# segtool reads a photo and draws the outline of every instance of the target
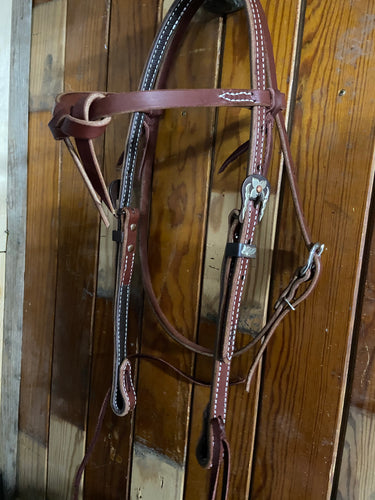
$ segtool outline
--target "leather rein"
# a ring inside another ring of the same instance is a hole
[[[297,307],[314,289],[320,274],[320,257],[324,247],[319,243],[313,243],[302,211],[284,118],[285,97],[278,89],[272,45],[265,15],[259,0],[244,0],[248,19],[251,54],[251,78],[254,89],[219,89],[165,90],[166,78],[180,41],[202,0],[175,0],[159,29],[149,55],[138,91],[122,93],[92,92],[72,92],[58,96],[50,125],[54,138],[65,142],[99,212],[107,228],[109,223],[103,207],[103,202],[118,221],[118,227],[113,236],[118,246],[118,258],[114,310],[114,360],[111,405],[115,414],[122,416],[133,410],[137,401],[131,371],[131,359],[138,355],[128,355],[127,339],[129,302],[134,261],[138,245],[144,290],[161,325],[172,339],[195,353],[213,358],[213,367],[210,398],[204,417],[203,432],[197,448],[197,458],[201,466],[212,469],[209,498],[214,499],[217,493],[220,465],[224,464],[222,499],[227,498],[230,470],[230,453],[225,431],[231,360],[257,344],[259,348],[249,370],[246,382],[247,389],[265,350],[276,328],[286,315]],[[181,107],[219,107],[223,106],[252,109],[252,122],[249,141],[239,147],[227,160],[220,171],[241,154],[247,151],[248,159],[246,175],[241,188],[242,206],[230,213],[227,240],[224,246],[215,350],[211,350],[187,338],[172,325],[162,310],[155,295],[151,281],[147,249],[153,164],[160,118],[163,109]],[[275,123],[279,132],[285,167],[300,228],[308,253],[307,262],[295,271],[288,285],[275,304],[274,312],[260,332],[243,348],[236,350],[235,345],[240,307],[250,260],[256,257],[254,238],[256,227],[262,219],[271,190],[267,177],[271,159],[273,130]],[[103,134],[113,115],[121,113],[132,113],[124,155],[121,181],[107,188],[94,149],[93,139]],[[140,200],[137,206],[133,205],[135,180],[140,184]],[[75,147],[69,138],[75,138]]]

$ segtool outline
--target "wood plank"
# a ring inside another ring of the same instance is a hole
[[[20,414],[19,427],[23,434],[47,451],[49,428],[49,413],[53,342],[57,261],[58,244],[57,239],[59,199],[58,194],[59,166],[59,155],[60,147],[52,138],[47,125],[51,114],[47,112],[35,112],[30,114],[29,121],[28,198],[25,278],[22,370],[20,400]],[[22,446],[26,443],[29,447],[29,441],[24,439],[19,442],[18,470],[19,474],[18,488],[21,495],[30,490],[44,492],[46,487],[45,482],[47,473],[40,468],[36,470],[42,474],[31,476],[28,469],[34,470],[34,465],[29,460],[29,452]],[[23,478],[27,478],[27,482],[23,484]],[[33,482],[29,484],[32,476]]]
[[[8,158],[8,124],[7,120],[3,120],[0,125],[0,219],[0,403],[1,401],[1,374],[2,376],[3,335],[4,304],[5,300],[4,294],[5,282],[6,249],[7,237],[7,180]],[[10,68],[11,46],[11,25],[10,21],[12,13],[12,4],[11,0],[3,1],[0,7],[0,44],[2,48],[0,60],[0,108],[6,117],[9,113]]]
[[[141,4],[131,1],[116,1],[111,2],[111,20],[109,38],[107,90],[119,92],[136,89],[143,69],[143,65],[153,39],[156,26],[157,0]],[[89,406],[88,439],[89,441],[95,429],[97,415],[105,393],[111,383],[113,355],[113,303],[116,247],[112,240],[112,231],[101,224],[97,292],[98,298],[96,302],[93,359]],[[120,490],[126,496],[130,486],[130,477],[133,416],[118,419],[109,408],[106,414],[100,441],[96,447],[85,474],[85,498],[92,498],[98,496],[103,499],[116,499]],[[124,146],[130,116],[120,116],[115,118],[106,132],[105,143],[105,177],[108,185],[113,179],[119,178],[121,173],[117,163]],[[129,334],[129,344],[134,346],[138,334],[139,324],[139,315],[132,314],[131,319],[132,328]],[[141,284],[133,281],[132,292],[141,294]]]
[[[162,308],[173,323],[190,339],[194,338],[196,331],[202,267],[202,258],[207,213],[208,189],[211,161],[210,146],[212,135],[214,114],[213,110],[193,109],[166,111],[160,127],[157,156],[154,172],[149,258],[153,284]],[[178,480],[175,493],[178,499],[182,494],[184,485],[180,478],[179,468],[185,467],[186,459],[191,387],[158,365],[141,360],[138,388],[138,402],[135,427],[135,441],[159,454],[161,463],[173,460],[173,477],[165,478],[166,484]],[[198,14],[189,27],[189,33],[181,48],[168,83],[168,88],[189,87],[214,87],[216,82],[217,56],[217,43],[220,27],[220,20],[202,10]],[[167,338],[159,325],[146,300],[143,318],[142,351],[163,357],[188,373],[192,370],[192,356]],[[132,492],[143,489],[138,476],[132,475]],[[159,487],[159,478],[154,476],[155,492]]]
[[[0,252],[0,381],[1,383],[2,368],[3,346],[3,331],[4,311],[5,293],[4,295],[5,287],[5,276],[6,256],[6,252]],[[2,385],[0,382],[0,403],[1,401],[1,393]]]
[[[52,500],[71,499],[73,490],[73,483],[72,479],[75,475],[77,467],[81,460],[85,441],[85,432],[75,425],[51,415],[50,424],[50,432],[53,437],[50,441],[49,446],[48,477],[48,489],[47,498]],[[80,494],[79,498],[83,498]]]
[[[132,478],[133,478],[130,499],[149,498],[156,500],[182,500],[183,496],[183,489],[180,487],[184,480],[184,469],[181,465],[153,450],[149,447],[144,446],[137,441],[134,446]]]
[[[249,113],[244,110],[230,110],[224,109],[219,111],[216,140],[215,171],[213,175],[207,243],[202,308],[203,324],[210,335],[214,337],[216,327],[212,320],[216,318],[219,299],[220,268],[227,231],[227,217],[232,209],[241,207],[240,188],[246,173],[246,156],[236,161],[222,174],[217,173],[221,164],[238,146],[249,138]],[[269,289],[269,280],[278,200],[274,193],[279,183],[279,157],[276,153],[270,172],[270,180],[273,190],[264,218],[257,230],[257,245],[258,251],[256,263],[251,265],[246,292],[241,310],[240,331],[247,333],[249,329],[260,330],[265,318]],[[229,498],[248,498],[253,444],[256,420],[258,382],[255,378],[251,394],[246,393],[243,386],[231,388],[227,421],[227,433],[231,448],[232,469]],[[223,88],[247,88],[250,82],[248,52],[247,23],[244,11],[227,16],[223,53],[222,80],[220,84]],[[294,37],[296,21],[298,17],[298,1],[293,4],[279,2],[277,6],[268,4],[266,12],[275,46],[277,69],[282,91],[288,91],[288,85],[292,80]],[[208,491],[209,473],[201,469],[196,462],[194,449],[192,449],[189,461],[186,498],[196,498],[201,490]],[[191,441],[196,444],[201,430],[202,412],[208,400],[207,390],[196,387],[194,394],[194,406],[191,429]],[[232,373],[234,377],[245,374],[253,353],[233,362]],[[199,377],[207,379],[211,376],[207,367],[198,365]],[[248,335],[239,335],[238,343],[248,340]],[[275,152],[280,147],[276,141]]]
[[[375,243],[375,236],[373,232],[374,213],[373,206],[369,221],[369,233],[372,233],[372,241],[369,241],[363,267],[366,274],[364,284],[362,307],[360,312],[361,317],[357,339],[352,385],[350,389],[349,412],[346,428],[340,468],[336,473],[338,480],[338,487],[337,498],[343,499],[350,498],[354,500],[365,498],[372,498],[375,494],[375,485],[373,469],[375,458],[374,434],[375,392],[375,372],[374,305],[375,265],[374,253]]]
[[[336,498],[339,500],[344,500],[348,499],[353,500],[371,499],[375,497],[375,478],[373,466],[375,457],[375,417],[373,413],[357,407],[353,405],[350,409],[349,414],[346,431],[344,450],[341,467],[338,491]]]
[[[18,438],[18,446],[19,452],[17,474],[17,487],[18,491],[17,500],[44,500],[47,478],[47,449],[45,445],[40,443],[26,433],[20,431]]]
[[[32,38],[30,72],[30,99],[29,132],[27,216],[24,310],[24,329],[20,403],[20,416],[19,427],[21,431],[19,442],[18,467],[18,487],[19,495],[29,497],[31,492],[41,498],[45,496],[47,472],[47,451],[49,427],[49,413],[53,339],[58,242],[59,178],[59,156],[60,146],[53,140],[47,125],[51,115],[54,97],[63,87],[63,73],[66,15],[66,0],[58,0],[34,7],[32,14]]]
[[[114,415],[109,407],[106,412],[99,438],[85,472],[84,498],[118,499],[120,491],[127,497],[129,474],[129,456],[131,456],[129,435],[131,428],[131,418],[122,419]],[[105,395],[111,384],[113,353],[113,305],[112,300],[99,297],[96,302],[95,321],[95,330],[93,354],[93,362],[89,406],[88,437],[87,441],[90,442],[94,433],[98,415]]]
[[[8,116],[9,112],[10,72],[11,42],[11,24],[9,21],[12,15],[12,0],[6,0],[1,3],[0,10],[0,43],[2,48],[0,60],[0,107],[4,116]],[[0,165],[0,234],[0,252],[6,252],[7,220],[7,207],[6,203],[7,189],[8,142],[8,124],[7,120],[2,120],[0,124],[0,156],[1,160]],[[1,308],[3,310],[3,302]]]
[[[36,111],[52,111],[56,96],[63,91],[63,76],[65,49],[65,37],[67,0],[55,0],[51,2],[40,4],[33,8],[31,58],[32,63],[30,69],[30,99],[29,108],[31,112]]]
[[[294,117],[292,148],[298,169],[298,177],[306,216],[312,227],[313,238],[325,242],[327,250],[323,257],[324,272],[317,290],[280,329],[267,352],[261,408],[257,438],[257,448],[252,495],[256,498],[326,498],[330,496],[341,420],[359,276],[373,175],[373,139],[369,141],[368,128],[374,114],[374,103],[367,100],[374,69],[369,48],[374,40],[374,2],[362,1],[356,2],[324,3],[313,1],[307,3],[299,80],[298,96]],[[290,200],[285,200],[280,224],[276,272],[274,276],[274,293],[276,298],[292,269],[303,261]]]
[[[97,256],[99,225],[97,215],[87,191],[67,152],[63,151],[60,185],[59,243],[53,364],[53,373],[51,389],[51,420],[56,425],[50,430],[49,441],[48,481],[47,496],[56,494],[60,485],[54,483],[62,455],[69,467],[64,478],[64,484],[73,483],[73,478],[84,451],[87,407],[90,371],[90,361],[96,285]],[[108,27],[110,12],[110,4],[104,0],[88,0],[77,2],[68,0],[67,7],[64,90],[104,90],[106,86],[107,65]],[[70,429],[71,435],[79,437],[79,442],[73,447],[73,441],[63,439],[66,426]],[[101,141],[98,141],[99,158],[101,159]],[[65,487],[64,494],[69,490]]]
[[[13,111],[8,116],[8,155],[3,157],[6,162],[8,175],[7,182],[7,229],[4,314],[2,342],[6,349],[2,350],[0,418],[0,468],[5,498],[14,496],[16,485],[16,468],[21,357],[23,302],[25,258],[26,206],[27,159],[28,113],[28,98],[31,21],[31,1],[13,0],[11,6],[11,47],[9,60],[10,66],[9,77],[9,107],[5,108]],[[3,8],[9,7],[8,3],[2,3]]]

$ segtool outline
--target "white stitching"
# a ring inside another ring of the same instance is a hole
[[[253,94],[252,92],[241,91],[243,92],[226,92],[222,94],[219,95],[219,97],[225,100],[232,102],[249,102],[253,103],[257,101],[253,98],[247,99],[242,99],[238,98],[234,99],[226,96],[232,96],[234,97],[242,95],[251,96],[252,98]]]
[[[219,367],[219,371],[217,379],[217,382],[215,390],[215,394],[214,409],[213,413],[215,418],[217,415],[217,410],[218,394],[221,377],[222,365],[220,362]]]
[[[190,0],[185,6],[180,13],[168,34],[168,36],[164,39],[163,37],[171,21],[171,17],[169,17],[161,33],[154,51],[152,59],[146,73],[145,82],[142,86],[142,90],[150,88],[153,84],[155,80],[156,74],[159,69],[159,65],[165,51],[165,49],[172,34],[184,13],[193,0]],[[126,163],[126,169],[130,178],[128,184],[128,188],[132,185],[136,159],[137,158],[136,151],[138,147],[141,132],[142,116],[144,114],[137,113],[137,118],[140,122],[134,126],[129,143],[130,143],[129,152],[126,157],[130,159]],[[154,60],[156,56],[156,53],[162,41],[165,43],[161,50],[156,64],[154,65]],[[127,205],[130,201],[131,190],[129,189],[128,195],[126,203]],[[180,0],[175,9],[177,11],[183,1],[184,0]],[[136,134],[137,134],[136,145],[132,147],[133,142]],[[153,66],[154,68],[152,76],[149,76]],[[126,202],[125,201],[123,198],[122,203]]]

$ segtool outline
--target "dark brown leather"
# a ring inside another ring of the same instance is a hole
[[[214,358],[210,399],[204,418],[203,432],[197,448],[197,458],[202,467],[211,468],[210,499],[217,496],[220,465],[224,464],[223,483],[221,489],[222,500],[227,497],[230,472],[230,452],[225,430],[231,361],[233,356],[242,354],[256,344],[260,346],[247,376],[247,389],[265,350],[277,327],[285,316],[299,305],[315,288],[320,272],[320,257],[324,246],[313,243],[302,211],[283,113],[286,97],[278,90],[272,44],[265,16],[259,0],[244,0],[249,22],[252,89],[200,89],[164,90],[166,79],[179,42],[182,38],[192,17],[202,2],[197,0],[175,0],[161,26],[150,52],[138,91],[125,93],[75,92],[63,94],[58,97],[50,127],[55,139],[64,140],[105,223],[109,224],[101,204],[103,201],[118,221],[118,230],[114,232],[114,239],[119,246],[114,315],[114,334],[115,348],[111,405],[116,415],[125,415],[135,407],[136,397],[131,375],[130,359],[139,356],[127,354],[127,336],[128,306],[137,236],[144,289],[156,315],[167,334],[193,352]],[[215,349],[209,349],[186,338],[171,324],[162,310],[153,290],[148,261],[148,238],[153,162],[161,113],[166,107],[234,106],[252,109],[252,122],[249,141],[239,146],[228,158],[220,169],[221,173],[235,159],[248,152],[247,168],[241,191],[242,205],[229,215],[228,236],[223,245],[223,262]],[[298,269],[276,303],[274,312],[260,332],[243,348],[236,350],[235,346],[239,312],[250,259],[255,257],[254,234],[266,208],[270,187],[266,177],[270,164],[275,123],[279,133],[284,160],[299,224],[309,255],[306,264]],[[119,113],[133,113],[123,159],[123,172],[117,200],[108,193],[93,146],[93,139],[101,135],[109,124],[112,116]],[[133,182],[136,175],[140,184],[139,208],[129,206],[133,196]],[[138,158],[141,142],[143,146],[142,158]],[[70,136],[75,138],[76,149],[70,141]],[[176,369],[180,376],[192,379]]]

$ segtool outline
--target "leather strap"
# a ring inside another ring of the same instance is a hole
[[[324,246],[313,243],[302,211],[284,118],[281,112],[285,107],[285,96],[278,90],[272,44],[265,16],[259,0],[244,0],[249,26],[252,89],[200,89],[164,90],[166,78],[179,43],[192,17],[203,0],[175,0],[157,34],[148,58],[138,91],[125,93],[75,92],[63,94],[58,97],[50,127],[55,139],[64,140],[106,225],[108,221],[102,207],[103,201],[118,221],[118,229],[113,234],[118,246],[118,259],[114,316],[114,360],[111,405],[116,415],[125,415],[135,407],[136,399],[131,373],[130,357],[127,352],[127,329],[130,289],[137,238],[138,242],[144,288],[156,315],[167,333],[177,342],[196,353],[213,357],[213,368],[210,399],[204,419],[202,436],[197,448],[197,457],[202,467],[211,468],[210,499],[216,498],[220,465],[224,464],[222,499],[227,498],[230,469],[230,454],[225,429],[231,363],[233,356],[243,353],[263,339],[247,377],[247,388],[269,342],[282,319],[313,291],[320,273],[320,257]],[[223,246],[224,253],[221,279],[216,342],[215,350],[203,347],[182,335],[170,322],[162,310],[153,290],[149,269],[147,243],[152,182],[153,161],[161,112],[169,107],[232,106],[250,108],[252,114],[250,139],[235,150],[220,168],[220,173],[237,157],[248,152],[247,168],[241,191],[242,206],[230,214],[227,240]],[[262,218],[270,192],[270,187],[266,177],[270,163],[275,123],[279,132],[286,170],[300,227],[309,255],[306,264],[297,270],[276,304],[274,313],[259,333],[244,347],[236,351],[235,346],[239,312],[248,269],[248,260],[257,256],[254,241],[256,227]],[[103,134],[113,115],[120,113],[133,113],[123,158],[123,173],[117,195],[112,197],[105,184],[93,145],[93,139]],[[137,168],[140,187],[139,209],[130,207]],[[142,158],[139,153],[141,141],[144,145]],[[70,136],[75,138],[76,149],[70,141]]]

